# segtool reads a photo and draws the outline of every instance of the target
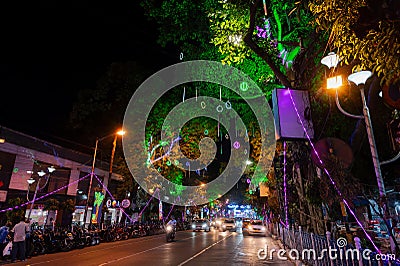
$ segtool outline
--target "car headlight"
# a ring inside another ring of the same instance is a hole
[[[223,222],[220,221],[215,222],[219,225]]]
[[[204,224],[203,223],[202,228],[204,228],[208,225]]]
[[[249,230],[252,230],[253,228],[250,224],[248,227]]]
[[[264,227],[262,227],[261,230],[264,231],[267,229]]]
[[[227,226],[225,225],[221,226],[224,228]]]
[[[196,228],[195,224],[192,224],[192,227],[193,229]]]

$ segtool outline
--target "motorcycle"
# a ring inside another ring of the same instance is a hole
[[[175,238],[176,229],[175,227],[171,225],[167,225],[166,228],[166,242],[169,242],[174,240]]]

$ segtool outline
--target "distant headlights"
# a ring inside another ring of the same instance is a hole
[[[193,228],[191,229],[193,229],[197,228],[196,227],[195,223],[194,225],[193,223],[191,227]]]

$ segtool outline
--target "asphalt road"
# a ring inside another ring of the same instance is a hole
[[[172,265],[176,266],[187,265],[260,265],[266,264],[271,265],[294,265],[293,262],[274,259],[272,260],[259,259],[257,254],[258,250],[265,247],[279,249],[278,242],[269,237],[244,235],[240,232],[219,232],[214,229],[209,232],[178,231],[174,242],[167,243],[164,234],[121,241],[108,243],[101,243],[100,245],[72,251],[43,255],[31,258],[24,262],[13,263],[12,265],[38,265],[42,266],[49,265],[55,266],[68,265],[82,265],[87,266],[94,265],[103,266],[160,265]]]

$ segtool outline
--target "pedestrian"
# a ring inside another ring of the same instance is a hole
[[[32,244],[31,231],[32,218],[28,218],[30,219],[26,219],[26,240],[25,238],[26,245],[25,249],[26,247],[25,257],[27,258],[31,258],[31,253],[33,242]]]
[[[9,221],[7,221],[5,225],[0,228],[0,255],[2,260],[6,260],[5,259],[3,255],[3,251],[7,244],[8,244],[7,237],[9,233],[10,229],[12,225],[13,224]]]
[[[11,262],[15,262],[18,254],[21,261],[25,261],[25,248],[26,242],[25,244],[26,235],[27,225],[25,222],[25,217],[22,216],[19,223],[15,225],[11,231],[12,232],[14,233],[13,241],[12,252]]]

